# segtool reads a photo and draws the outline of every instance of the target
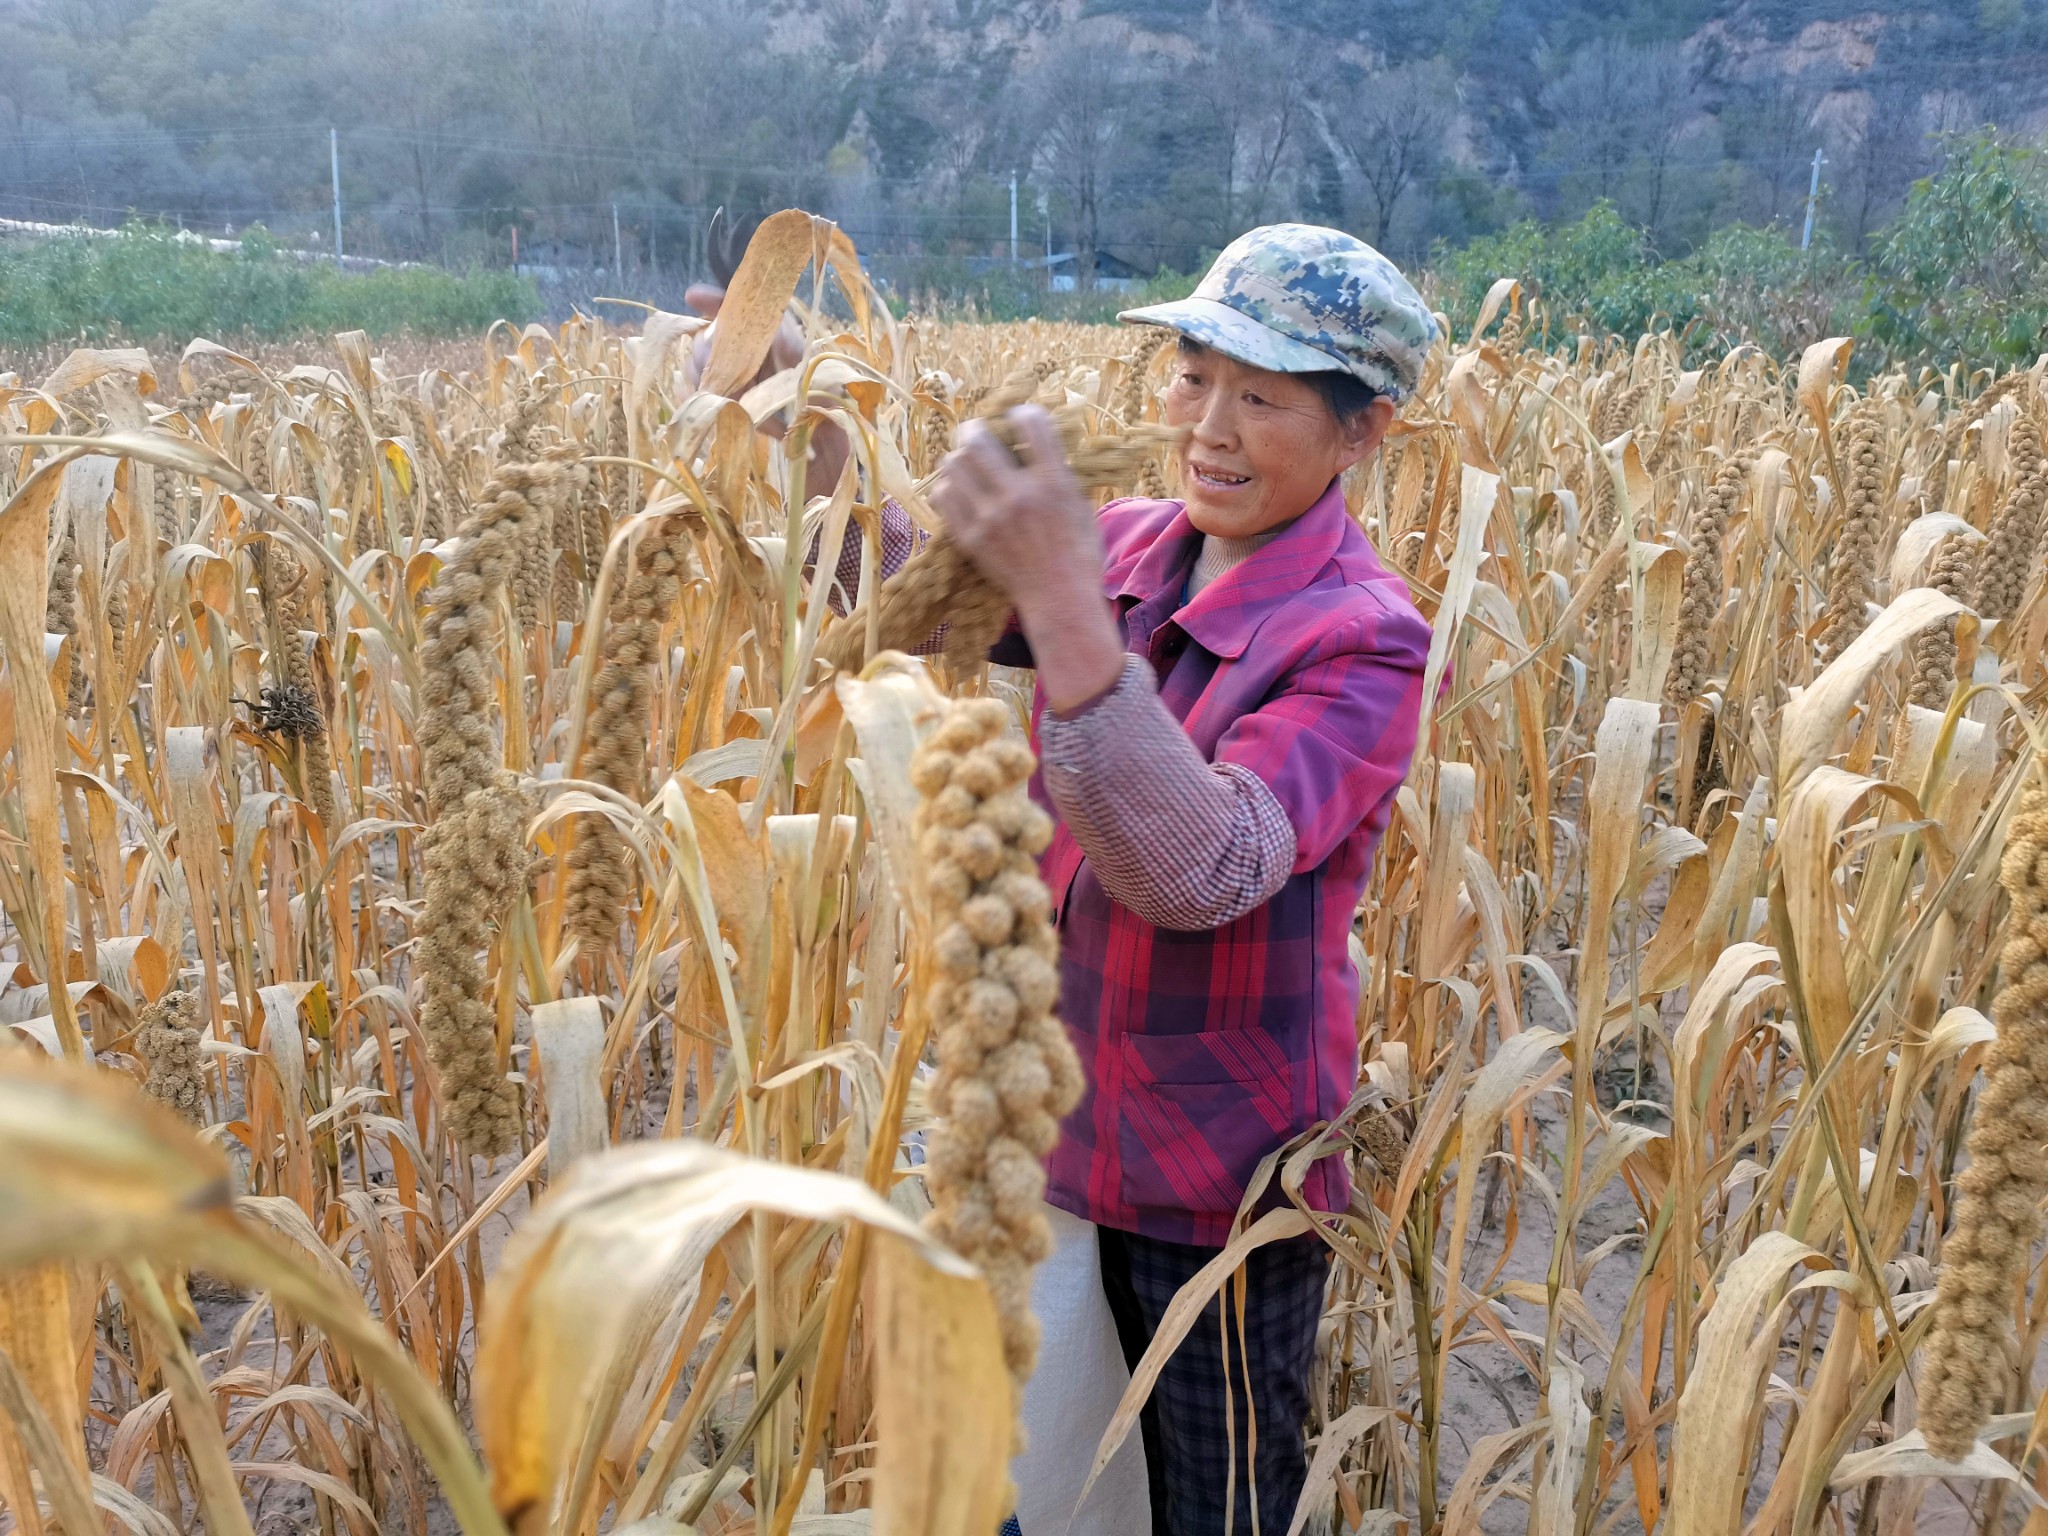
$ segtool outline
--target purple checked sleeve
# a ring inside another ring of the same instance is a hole
[[[1297,855],[1294,829],[1280,800],[1254,771],[1236,763],[1209,764],[1159,698],[1148,663],[1131,655],[1113,689],[1071,716],[1042,715],[1039,741],[1046,791],[1110,895],[1146,921],[1167,930],[1202,931],[1222,927],[1269,900],[1289,876]]]

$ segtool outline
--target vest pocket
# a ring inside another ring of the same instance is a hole
[[[1208,1032],[1157,1034],[1125,1033],[1120,1042],[1123,1089],[1118,1128],[1122,1202],[1138,1210],[1175,1211],[1209,1215],[1234,1213],[1261,1158],[1302,1129],[1294,1106],[1304,1103],[1308,1064],[1294,1062],[1264,1028],[1243,1028]]]

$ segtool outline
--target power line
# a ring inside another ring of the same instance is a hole
[[[776,163],[730,155],[709,154],[665,144],[575,145],[464,132],[426,131],[360,124],[342,131],[344,136],[418,148],[590,165],[627,165],[659,172],[680,170],[757,176],[767,179],[805,179],[827,174],[823,165]],[[326,131],[316,124],[302,127],[148,130],[97,136],[60,134],[0,134],[0,153],[33,157],[38,145],[65,149],[83,145],[146,144],[172,138],[242,142],[316,138]],[[1479,166],[1460,166],[1411,181],[1416,185],[1437,185],[1479,174],[1524,182],[1560,179],[1618,169],[1614,163],[1593,158],[1541,166],[1494,170]],[[1805,168],[1808,158],[1804,151],[1792,154],[1741,156],[1718,154],[1711,157],[1714,164],[1759,169]],[[929,190],[934,178],[869,171],[864,179],[879,188]],[[976,184],[1001,189],[1009,173],[991,171],[975,177]]]

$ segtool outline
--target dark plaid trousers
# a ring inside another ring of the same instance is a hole
[[[1259,1536],[1284,1536],[1306,1478],[1305,1425],[1310,1405],[1310,1375],[1330,1265],[1330,1248],[1310,1234],[1254,1248],[1246,1262],[1241,1348],[1233,1281],[1210,1302],[1166,1364],[1140,1415],[1155,1536],[1221,1536],[1234,1497],[1233,1536],[1252,1536],[1254,1530],[1247,1448],[1254,1437]],[[1098,1227],[1098,1242],[1104,1288],[1127,1362],[1135,1370],[1176,1292],[1220,1251]]]

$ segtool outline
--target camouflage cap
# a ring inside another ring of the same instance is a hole
[[[1120,313],[1124,322],[1167,327],[1250,366],[1288,373],[1342,370],[1399,404],[1416,388],[1428,350],[1438,334],[1435,319],[1417,291],[1391,262],[1371,246],[1337,229],[1284,222],[1255,229],[1237,238],[1223,251],[1190,298]]]

